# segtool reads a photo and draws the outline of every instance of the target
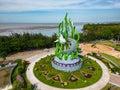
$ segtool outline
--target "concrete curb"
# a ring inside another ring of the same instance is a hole
[[[12,76],[13,72],[17,66],[19,64],[16,63],[12,66],[14,66],[10,71],[9,82],[10,80],[10,85],[12,85]]]

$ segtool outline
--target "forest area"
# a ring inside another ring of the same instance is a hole
[[[51,37],[45,36],[40,33],[41,34],[30,34],[28,33],[20,34],[15,33],[9,36],[0,36],[0,57],[3,58],[4,61],[8,55],[18,52],[22,51],[26,51],[40,49],[53,47],[55,45],[54,41],[55,41],[57,36],[55,35],[57,34],[52,35]]]
[[[88,42],[88,41],[101,40],[110,40],[110,39],[114,40],[118,40],[119,42],[120,38],[120,23],[116,24],[118,23],[114,24],[110,23],[112,24],[86,24],[84,25],[82,31],[83,29],[83,33],[81,33],[81,41]]]

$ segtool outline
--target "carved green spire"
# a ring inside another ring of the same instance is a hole
[[[58,58],[62,60],[63,57],[65,61],[66,60],[67,60],[70,55],[71,59],[71,60],[77,57],[78,57],[78,52],[79,48],[78,48],[80,36],[81,35],[77,34],[77,40],[75,40],[75,33],[76,35],[75,29],[75,25],[74,27],[73,23],[69,17],[68,19],[68,13],[66,13],[66,14],[63,21],[59,24],[58,29],[58,35],[57,39],[59,40],[56,41],[56,45],[55,54]],[[75,50],[73,50],[74,47]],[[71,42],[76,42],[74,43]],[[74,45],[71,45],[72,44]]]

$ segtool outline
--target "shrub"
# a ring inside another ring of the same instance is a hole
[[[19,67],[18,69],[18,73],[21,74],[25,72],[24,68],[23,67]]]
[[[21,89],[23,85],[20,81],[16,80],[15,80],[13,84],[13,86],[12,90],[23,90]]]

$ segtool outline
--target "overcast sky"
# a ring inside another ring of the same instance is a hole
[[[69,18],[70,16],[74,22],[111,22],[120,22],[120,0],[0,0],[0,23],[45,23],[56,22],[60,22],[63,18],[66,12],[70,13],[69,14]]]

